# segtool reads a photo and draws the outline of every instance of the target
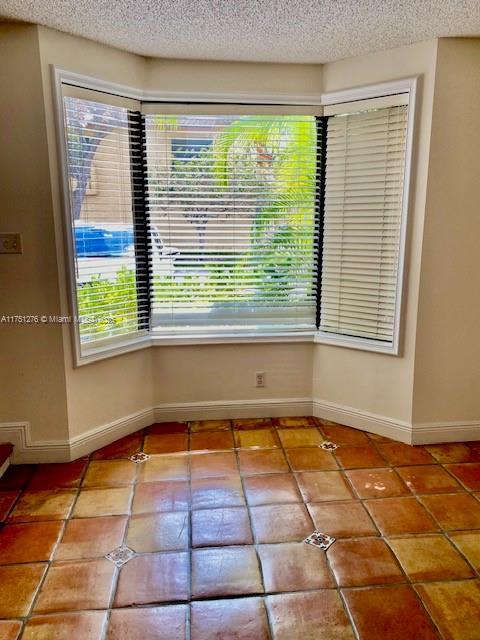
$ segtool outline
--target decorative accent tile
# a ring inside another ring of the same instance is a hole
[[[322,443],[320,446],[323,450],[328,451],[334,451],[340,446],[330,441],[327,441],[327,440],[323,442]]]
[[[134,551],[126,545],[121,545],[123,546],[118,547],[109,553],[105,555],[105,558],[110,561],[118,567],[121,567],[134,557],[136,555]]]
[[[316,530],[304,540],[305,543],[316,547],[321,549],[325,551],[335,542],[336,538],[325,533]]]
[[[143,463],[150,459],[151,456],[149,454],[142,452],[138,452],[134,454],[128,458],[133,462],[138,464]]]

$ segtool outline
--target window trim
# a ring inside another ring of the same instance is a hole
[[[410,207],[410,186],[415,114],[417,76],[388,82],[327,93],[307,95],[295,95],[256,93],[246,93],[151,91],[107,81],[69,71],[50,65],[53,91],[60,192],[63,214],[62,218],[68,304],[70,316],[78,317],[76,290],[74,244],[71,221],[71,208],[67,166],[67,148],[62,91],[63,84],[145,102],[166,103],[217,103],[245,105],[312,106],[317,107],[382,97],[400,93],[409,93],[403,200],[395,320],[395,335],[392,345],[380,345],[377,341],[327,334],[320,331],[263,332],[252,335],[246,333],[224,334],[210,332],[206,335],[161,337],[152,332],[137,332],[129,337],[124,336],[99,342],[90,349],[81,346],[78,323],[71,323],[71,336],[74,366],[79,367],[96,361],[153,346],[209,344],[284,342],[312,342],[390,354],[400,356],[403,319],[402,301],[405,285],[405,259],[408,211]]]

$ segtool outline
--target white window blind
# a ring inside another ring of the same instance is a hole
[[[157,333],[194,334],[276,331],[311,331],[315,328],[317,241],[316,188],[317,136],[315,117],[310,115],[276,115],[152,114],[146,115],[146,135],[149,214],[153,238],[152,326]]]
[[[327,131],[325,192],[321,289],[321,313],[320,330],[326,334],[367,339],[385,344],[393,344],[398,302],[400,248],[408,108],[405,104],[360,112],[335,115],[328,118]]]

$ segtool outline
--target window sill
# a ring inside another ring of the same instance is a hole
[[[218,334],[212,333],[200,335],[179,335],[177,336],[152,334],[151,340],[152,346],[186,345],[230,344],[255,343],[281,343],[304,342],[312,342],[315,334],[312,330],[303,332],[262,333],[250,334],[252,333]]]

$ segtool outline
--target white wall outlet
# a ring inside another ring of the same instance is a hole
[[[261,388],[265,387],[265,372],[261,371],[255,373],[255,385],[257,388]]]

